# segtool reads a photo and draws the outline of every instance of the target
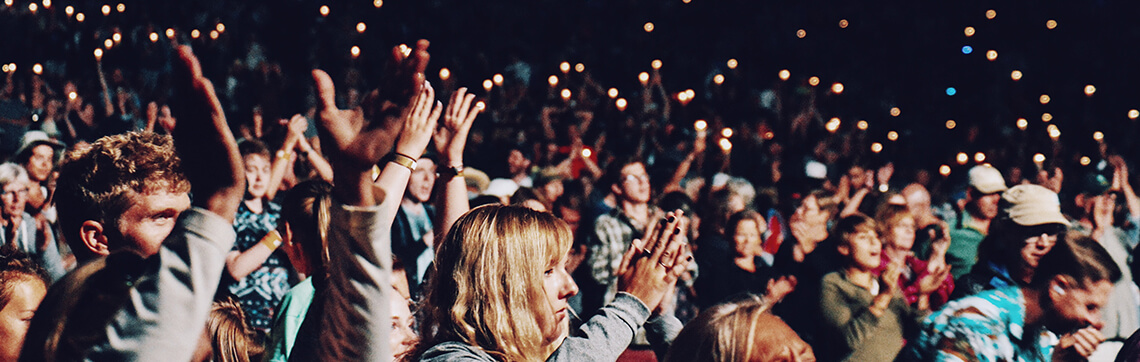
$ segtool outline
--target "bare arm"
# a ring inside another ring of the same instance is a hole
[[[463,168],[463,155],[468,135],[474,120],[484,108],[483,102],[474,102],[475,96],[467,93],[467,88],[460,88],[451,97],[447,110],[444,115],[444,122],[436,132],[433,138],[436,149],[441,155],[441,166],[449,168]],[[435,224],[435,240],[442,240],[453,223],[470,208],[467,196],[466,183],[462,175],[454,175],[450,172],[445,172],[445,177],[438,178],[436,187],[443,190],[442,196],[437,199],[437,206],[439,210]]]

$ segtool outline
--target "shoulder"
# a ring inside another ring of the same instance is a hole
[[[476,347],[464,343],[456,342],[444,342],[428,348],[420,357],[418,361],[496,361],[493,357]]]

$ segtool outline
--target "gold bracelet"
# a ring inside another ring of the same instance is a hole
[[[391,162],[407,168],[412,171],[415,171],[417,167],[417,163],[415,159],[411,157],[397,152],[395,153]]]
[[[285,151],[287,150],[281,149],[283,150],[278,150],[276,153],[276,157],[279,158],[286,158],[291,156],[291,152]]]
[[[282,239],[279,233],[275,230],[272,230],[264,236],[259,242],[269,248],[271,252],[276,250],[282,243]]]

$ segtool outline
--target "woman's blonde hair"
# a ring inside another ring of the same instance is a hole
[[[771,361],[778,360],[785,346],[799,338],[782,320],[769,312],[771,306],[759,297],[750,296],[746,299],[724,303],[706,310],[683,328],[674,341],[664,360],[668,362],[673,361],[709,361],[726,362],[749,361]]]
[[[422,339],[412,355],[417,357],[430,347],[443,342],[460,342],[479,348],[498,359],[511,361],[544,360],[554,349],[546,344],[540,318],[552,314],[544,288],[544,272],[568,253],[572,238],[568,226],[552,214],[518,206],[486,205],[471,210],[459,218],[436,249],[434,276],[430,279],[420,313],[423,321],[420,334]]]
[[[214,302],[207,321],[207,331],[211,344],[213,361],[220,362],[247,362],[259,360],[264,348],[256,339],[256,334],[247,324],[244,312],[238,303],[231,298],[226,299]]]
[[[877,224],[879,237],[883,239],[884,243],[894,243],[894,237],[893,228],[899,225],[903,220],[908,218],[913,219],[913,216],[905,205],[885,204],[880,208],[875,217]]]

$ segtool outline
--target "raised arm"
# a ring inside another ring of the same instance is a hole
[[[436,131],[433,138],[435,146],[441,156],[439,177],[435,186],[437,190],[443,190],[441,197],[437,197],[437,220],[434,220],[436,240],[442,240],[453,223],[470,208],[467,196],[466,183],[462,174],[464,164],[463,155],[468,135],[474,120],[484,108],[483,102],[474,102],[475,95],[466,93],[467,88],[463,87],[457,90],[451,97],[443,122]]]
[[[422,156],[435,129],[443,106],[435,100],[434,89],[428,83],[409,105],[404,113],[404,121],[401,133],[395,147],[395,153],[417,160]],[[392,225],[413,170],[394,162],[386,163],[375,184],[379,188],[384,191],[384,196],[378,201],[381,212],[386,218],[380,221]]]

